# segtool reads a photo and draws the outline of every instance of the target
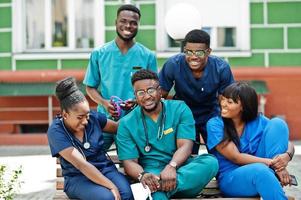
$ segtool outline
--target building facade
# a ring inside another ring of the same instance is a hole
[[[91,50],[115,38],[115,28],[116,10],[122,3],[132,3],[139,7],[142,14],[139,31],[136,40],[156,52],[160,69],[167,58],[177,53],[180,49],[179,44],[168,36],[165,29],[164,18],[169,9],[181,1],[175,0],[137,0],[133,1],[111,0],[23,0],[0,0],[0,73],[6,72],[15,73],[29,71],[59,71],[78,70],[84,72],[86,68]],[[267,116],[282,115],[289,124],[292,134],[291,139],[301,139],[301,119],[299,115],[301,108],[297,103],[301,101],[301,94],[298,87],[301,83],[301,0],[213,0],[209,2],[202,0],[187,0],[187,3],[192,5],[199,10],[202,16],[201,28],[207,31],[211,36],[211,46],[214,54],[222,57],[228,61],[234,72],[237,80],[263,80],[266,84],[269,92],[266,96],[266,104],[265,108]],[[7,91],[0,98],[7,98],[10,94],[7,87],[3,86],[1,90]],[[32,91],[28,91],[28,95],[37,90],[32,83]],[[11,129],[2,128],[2,132],[10,132]],[[19,83],[14,87],[20,87]],[[3,105],[0,109],[5,110]]]

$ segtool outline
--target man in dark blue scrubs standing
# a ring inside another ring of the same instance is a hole
[[[218,99],[224,88],[234,82],[233,74],[228,63],[222,59],[218,57],[210,55],[211,51],[210,44],[210,38],[209,34],[201,30],[192,30],[185,36],[184,43],[184,53],[177,54],[167,60],[159,74],[160,84],[163,91],[162,96],[166,98],[173,85],[175,90],[175,94],[173,98],[185,101],[192,111],[196,124],[196,141],[200,141],[200,133],[205,143],[207,143],[207,137],[206,124],[209,119],[219,114]],[[198,153],[199,143],[195,143],[193,150],[194,155]]]

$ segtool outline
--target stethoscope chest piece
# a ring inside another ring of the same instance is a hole
[[[147,152],[147,153],[151,151],[151,146],[150,145],[146,145],[144,148],[145,152]]]
[[[89,142],[85,142],[83,146],[85,149],[89,149],[90,147],[90,143]]]

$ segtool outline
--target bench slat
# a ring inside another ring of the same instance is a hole
[[[69,199],[65,193],[66,192],[61,191],[63,190],[58,190],[60,191],[57,191],[55,197],[52,199],[57,200],[69,200]],[[259,198],[213,198],[216,200],[259,200]],[[193,199],[173,199],[176,200],[195,200]],[[212,198],[201,198],[204,200],[212,200]],[[194,199],[197,200],[197,198]]]
[[[64,190],[64,178],[62,177],[57,177],[56,180],[56,190]]]
[[[173,199],[176,200],[195,200],[199,199],[210,200],[214,199],[219,200],[260,200],[260,198],[259,197],[249,198],[225,198],[221,197],[220,192],[218,188],[218,184],[216,179],[214,179],[209,182],[201,193],[200,197],[199,197],[192,199]],[[69,199],[63,190],[64,188],[64,179],[62,176],[62,172],[59,159],[57,159],[57,169],[56,174],[57,172],[56,187],[57,190],[54,199],[57,200],[67,200]],[[119,160],[117,155],[110,155],[111,160],[118,166],[120,166],[121,162]],[[119,171],[124,174],[124,169],[123,167],[118,167]],[[289,200],[293,200],[296,198],[288,196],[290,197],[288,197]]]

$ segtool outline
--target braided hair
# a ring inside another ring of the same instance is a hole
[[[61,110],[69,111],[75,105],[82,102],[86,101],[86,99],[84,95],[79,89],[77,85],[74,77],[68,77],[64,79],[57,82],[56,85],[55,91],[57,99],[58,99],[60,104]]]

